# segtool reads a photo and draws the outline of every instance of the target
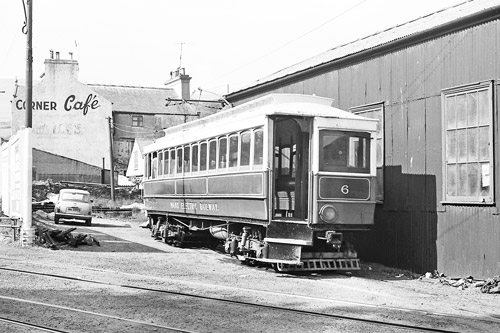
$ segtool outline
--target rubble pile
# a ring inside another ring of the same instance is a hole
[[[77,229],[75,227],[64,230],[58,229],[52,229],[37,223],[35,232],[36,240],[38,243],[55,250],[61,246],[66,244],[74,247],[78,247],[80,245],[87,245],[91,246],[95,245],[100,246],[99,241],[94,237],[88,234],[79,233],[75,235],[71,233]]]
[[[486,280],[477,280],[470,276],[462,278],[448,278],[442,273],[435,271],[433,273],[427,272],[426,274],[420,277],[420,279],[426,278],[429,279],[439,279],[439,282],[444,285],[454,287],[463,290],[470,287],[480,288],[482,293],[496,294],[500,294],[500,276],[495,276],[494,278],[490,278]]]
[[[51,249],[56,250],[63,246],[68,245],[73,247],[77,247],[80,245],[86,245],[91,246],[95,245],[100,246],[100,242],[96,238],[89,234],[84,234],[80,233],[76,234],[72,233],[78,228],[73,227],[68,229],[57,229],[45,222],[53,220],[53,213],[48,214],[40,210],[33,213],[33,226],[35,229],[35,241],[36,243]]]

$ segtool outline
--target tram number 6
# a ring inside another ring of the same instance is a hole
[[[341,192],[345,195],[347,195],[349,192],[349,186],[347,185],[343,185],[341,188]]]

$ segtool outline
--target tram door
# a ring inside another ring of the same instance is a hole
[[[273,210],[274,218],[293,219],[306,219],[308,203],[307,200],[308,189],[309,153],[309,144],[308,121],[301,118],[283,117],[274,118],[274,165],[273,169],[274,181],[274,205]]]

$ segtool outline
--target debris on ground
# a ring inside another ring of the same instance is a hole
[[[495,276],[494,278],[490,278],[486,280],[477,280],[470,276],[465,277],[461,278],[448,278],[442,273],[435,271],[432,273],[428,272],[419,278],[422,279],[424,278],[429,279],[438,279],[441,284],[457,288],[463,290],[469,287],[477,288],[481,288],[481,293],[490,293],[488,294],[500,293],[500,276]]]
[[[53,213],[48,214],[40,210],[33,213],[33,226],[35,229],[35,242],[51,249],[56,250],[65,245],[69,245],[73,247],[77,247],[80,245],[87,245],[91,246],[95,245],[100,246],[100,242],[96,238],[89,234],[84,234],[80,233],[76,234],[72,233],[78,228],[73,227],[65,230],[53,228],[51,225],[46,224],[44,220],[50,220]]]
[[[35,231],[36,241],[41,244],[49,248],[54,250],[59,249],[60,246],[65,245],[69,245],[73,247],[77,247],[80,245],[87,245],[91,246],[95,245],[100,246],[100,242],[94,237],[88,234],[81,234],[83,233],[73,234],[76,229],[75,227],[64,230],[58,229],[53,229],[41,224],[36,224]]]
[[[483,285],[481,285],[481,292],[493,294],[494,293],[500,293],[500,276],[495,276],[494,278],[490,278],[485,281]]]

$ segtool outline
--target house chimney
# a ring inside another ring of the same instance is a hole
[[[70,60],[66,59],[60,59],[60,52],[55,52],[53,50],[50,50],[50,58],[45,60],[45,78],[49,79],[57,77],[72,77],[76,79],[78,78],[78,61],[71,59]],[[54,52],[56,54],[54,59]]]
[[[164,83],[166,87],[174,89],[178,96],[184,100],[188,100],[191,96],[190,87],[190,80],[193,78],[185,74],[185,68],[178,67],[175,71],[170,72],[171,79]]]

